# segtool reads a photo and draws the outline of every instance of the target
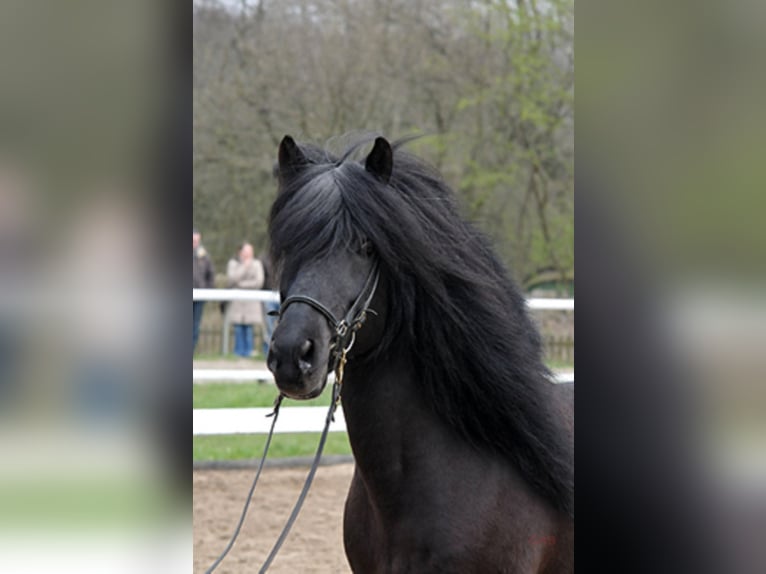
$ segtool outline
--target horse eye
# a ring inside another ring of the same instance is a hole
[[[373,246],[371,242],[366,239],[362,241],[360,252],[361,254],[370,257],[373,253]]]

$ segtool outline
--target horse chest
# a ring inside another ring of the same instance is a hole
[[[356,460],[356,468],[346,503],[344,518],[344,541],[347,557],[354,572],[371,573],[437,572],[442,573],[522,573],[542,572],[554,548],[550,543],[558,534],[558,516],[530,488],[518,472],[505,461],[476,449],[460,438],[411,391],[416,388],[405,369],[396,369],[390,364],[387,377],[358,379],[353,372],[344,396],[344,409],[350,440]]]
[[[490,574],[495,573],[525,573],[540,572],[548,548],[530,543],[526,527],[515,530],[508,525],[509,514],[501,517],[496,514],[497,508],[475,508],[471,513],[455,499],[452,506],[433,507],[423,503],[413,505],[411,509],[401,509],[397,516],[388,509],[381,509],[379,504],[369,493],[363,479],[357,472],[350,488],[344,519],[344,544],[349,563],[354,573],[462,573]],[[479,501],[479,507],[484,506],[485,501]]]
[[[397,462],[379,460],[372,466],[370,460],[359,460],[347,499],[344,520],[344,538],[347,556],[354,572],[376,573],[423,572],[491,573],[496,572],[537,572],[548,548],[530,541],[530,536],[552,536],[551,522],[543,518],[517,516],[515,509],[529,507],[529,495],[522,481],[501,464],[485,460],[465,446],[413,440],[408,451],[400,454]]]

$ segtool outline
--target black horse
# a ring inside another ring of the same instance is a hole
[[[281,393],[300,400],[321,394],[338,354],[334,317],[344,317],[362,299],[370,299],[365,322],[352,339],[342,389],[342,403],[356,466],[345,509],[343,542],[353,572],[437,572],[442,573],[573,572],[573,385],[555,385],[541,359],[541,341],[525,307],[525,300],[494,253],[486,237],[460,217],[453,193],[433,169],[380,136],[362,163],[352,158],[370,139],[358,141],[339,157],[286,136],[279,146],[279,193],[270,213],[271,254],[280,274],[281,317],[273,336],[268,362]]]

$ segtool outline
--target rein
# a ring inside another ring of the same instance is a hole
[[[331,351],[330,368],[336,373],[332,389],[332,398],[326,417],[324,426],[313,462],[300,494],[288,519],[266,560],[259,570],[259,574],[265,573],[273,561],[287,537],[303,505],[319,465],[331,422],[334,422],[334,414],[340,402],[342,385],[347,354],[353,346],[357,332],[364,324],[367,312],[376,313],[368,307],[377,289],[379,275],[377,264],[371,270],[360,293],[344,318],[338,320],[328,308],[312,297],[301,295],[290,296],[281,305],[279,310],[268,314],[281,316],[290,304],[300,302],[310,305],[327,319],[334,332],[331,342]],[[273,418],[261,460],[249,492],[241,515],[232,537],[224,550],[205,573],[210,574],[215,570],[232,548],[244,522],[253,495],[267,456],[282,401],[286,395],[280,393],[274,401],[274,410],[268,416]]]

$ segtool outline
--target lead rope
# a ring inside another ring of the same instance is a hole
[[[346,354],[351,346],[342,350],[335,369],[336,375],[332,390],[332,398],[318,447],[310,470],[298,499],[291,514],[274,546],[258,573],[263,574],[270,566],[288,535],[301,509],[318,467],[329,430],[330,423],[334,421],[334,415],[341,398],[341,388],[346,360]],[[206,574],[211,574],[223,560],[233,546],[243,524],[257,483],[264,465],[277,419],[280,405],[284,397],[281,393],[274,402],[274,410],[269,416],[274,416],[261,461],[248,495],[238,524],[233,535],[226,548],[206,572]]]
[[[252,497],[263,468],[264,464],[270,445],[277,419],[278,419],[279,409],[284,396],[280,393],[275,400],[274,405],[274,410],[267,417],[273,417],[271,427],[265,445],[263,454],[256,474],[246,499],[245,504],[238,523],[232,536],[228,544],[224,550],[206,572],[206,574],[211,574],[223,560],[233,546],[235,541],[238,536],[245,519]]]
[[[313,463],[302,490],[290,516],[283,529],[283,530],[263,565],[259,571],[259,574],[265,573],[276,556],[287,536],[301,509],[310,487],[319,464],[329,429],[330,423],[334,421],[334,413],[340,400],[340,392],[342,381],[343,369],[346,359],[346,350],[344,350],[340,358],[336,372],[336,378],[332,390],[332,400],[326,418],[325,424]]]
[[[330,425],[334,420],[334,414],[341,399],[341,388],[348,351],[352,348],[356,339],[356,332],[363,326],[368,313],[377,314],[369,305],[376,291],[379,278],[379,271],[376,264],[371,270],[360,293],[345,318],[338,321],[326,307],[311,297],[299,295],[289,297],[282,302],[278,316],[282,314],[288,305],[294,302],[302,302],[311,306],[327,318],[335,332],[335,349],[333,350],[335,378],[332,390],[332,398],[318,447],[310,470],[298,499],[283,530],[259,572],[263,574],[271,564],[287,536],[301,509],[319,464],[326,440]],[[205,574],[211,574],[224,558],[232,547],[239,533],[244,520],[267,454],[278,415],[280,405],[284,397],[281,393],[275,401],[274,410],[269,416],[275,416],[272,424],[257,473],[249,493],[238,524],[233,535],[226,548]],[[350,341],[344,346],[348,333],[350,333]],[[360,314],[354,317],[357,308]],[[361,299],[366,293],[366,299]]]

